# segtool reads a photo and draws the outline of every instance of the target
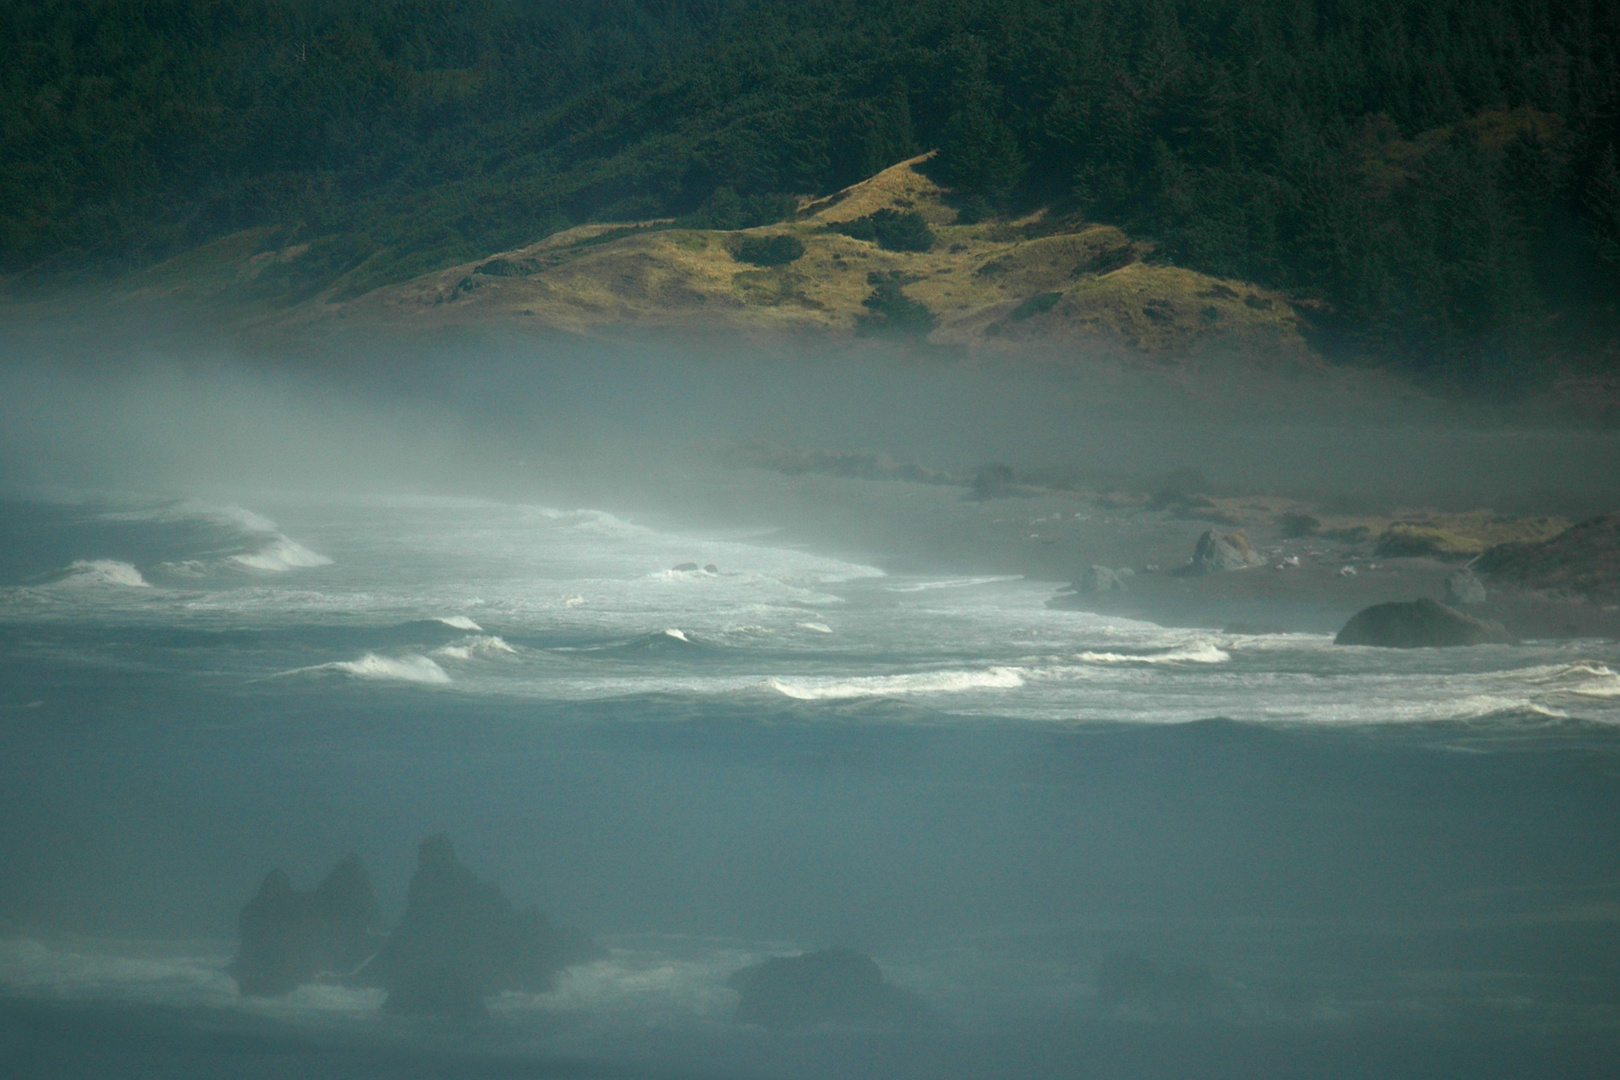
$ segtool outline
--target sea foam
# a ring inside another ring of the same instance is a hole
[[[415,654],[393,657],[368,652],[355,661],[336,661],[280,672],[279,676],[286,676],[324,672],[339,672],[362,679],[381,681],[394,681],[430,685],[442,685],[452,682],[447,673],[431,658]]]
[[[1172,663],[1193,663],[1210,664],[1223,663],[1230,660],[1230,654],[1207,641],[1197,642],[1158,653],[1134,654],[1088,651],[1079,653],[1076,658],[1089,663],[1134,663],[1149,664]]]
[[[457,615],[437,617],[436,621],[452,628],[476,632],[482,632],[482,627],[470,618],[465,616]]]
[[[249,568],[264,571],[278,573],[296,569],[332,565],[331,559],[309,549],[285,536],[277,535],[256,551],[231,556],[232,561]]]
[[[78,560],[72,563],[65,580],[74,584],[95,585],[112,585],[139,588],[151,588],[137,568],[126,562],[104,559],[91,560]]]
[[[766,686],[786,696],[800,700],[820,700],[878,696],[950,693],[987,689],[1014,689],[1024,685],[1023,675],[1018,668],[996,667],[985,670],[920,672],[898,675],[861,677],[839,680],[794,680],[775,678],[767,680]]]
[[[478,635],[466,638],[455,644],[445,646],[435,651],[435,655],[457,660],[471,660],[478,656],[515,655],[516,650],[497,635]]]

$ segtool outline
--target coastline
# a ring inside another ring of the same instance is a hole
[[[778,539],[897,571],[1016,575],[1053,585],[1049,606],[1134,619],[1163,626],[1248,634],[1295,633],[1336,634],[1350,617],[1369,605],[1427,597],[1445,602],[1446,579],[1472,561],[1470,554],[1441,551],[1418,555],[1379,555],[1380,536],[1369,529],[1331,536],[1325,529],[1290,537],[1288,515],[1321,508],[1296,500],[1255,496],[1198,507],[1172,502],[1155,508],[1148,497],[1075,490],[1024,489],[987,498],[973,498],[971,489],[901,480],[866,480],[804,475],[779,478],[765,489],[733,481],[724,488],[731,495],[741,486],[763,499],[754,512],[777,515]],[[1620,606],[1582,595],[1531,589],[1485,577],[1486,601],[1461,607],[1470,615],[1502,623],[1513,636],[1525,640],[1620,639]],[[1260,562],[1248,568],[1182,575],[1201,534],[1244,532]],[[1409,507],[1363,521],[1489,522],[1506,532],[1525,525],[1556,535],[1566,522],[1539,516],[1509,517],[1476,510],[1449,514]],[[1084,592],[1077,579],[1092,565],[1128,571],[1122,592]]]

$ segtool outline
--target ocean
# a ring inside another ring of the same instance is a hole
[[[716,527],[666,514],[494,498],[268,493],[238,501],[100,494],[11,497],[0,510],[0,1069],[10,1076],[1383,1076],[1606,1075],[1620,1044],[1620,644],[1580,640],[1403,652],[1333,646],[1329,635],[1177,629],[1048,606],[1057,583],[815,544],[769,528]],[[230,974],[238,912],[274,865],[307,889],[350,850],[366,860],[386,916],[398,918],[419,840],[443,831],[478,876],[592,936],[608,950],[541,993],[499,995],[477,1022],[425,1021],[384,1014],[381,991],[326,983],[267,1000],[241,997]],[[850,1023],[779,1033],[735,1022],[730,974],[759,960],[837,945],[861,950],[944,1019],[921,1034]],[[1203,988],[1180,1002],[1108,999],[1098,973],[1116,956],[1136,957]]]

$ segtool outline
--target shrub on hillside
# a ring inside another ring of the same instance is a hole
[[[787,234],[776,234],[767,236],[747,236],[738,238],[731,247],[731,255],[738,261],[762,267],[786,266],[804,255],[805,247],[797,237]]]
[[[902,287],[907,278],[899,272],[874,272],[868,275],[868,283],[874,286],[873,291],[862,303],[872,314],[860,318],[857,329],[862,335],[891,334],[925,336],[932,331],[937,323],[937,317],[925,305],[904,295]]]
[[[678,227],[732,231],[773,224],[792,216],[796,205],[793,196],[773,193],[766,193],[743,196],[728,187],[716,188],[706,202],[696,210],[677,218],[676,223]]]
[[[921,252],[930,250],[936,238],[919,212],[913,211],[901,212],[886,207],[869,215],[829,226],[831,230],[856,239],[873,240],[884,250]]]

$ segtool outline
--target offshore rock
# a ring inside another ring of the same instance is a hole
[[[495,885],[480,881],[459,861],[448,838],[440,834],[420,843],[417,867],[409,886],[406,909],[399,925],[380,950],[368,973],[389,992],[383,1008],[390,1012],[467,1017],[483,1015],[485,997],[504,990],[540,991],[551,987],[557,973],[565,967],[603,954],[600,948],[583,936],[553,926],[539,910],[517,910]]]
[[[1245,533],[1241,531],[1220,535],[1209,529],[1198,538],[1191,563],[1177,572],[1183,575],[1197,575],[1215,572],[1244,569],[1259,565],[1263,562],[1261,556],[1254,551]]]
[[[229,969],[244,996],[274,996],[286,993],[322,974],[349,975],[376,953],[380,916],[366,871],[358,855],[350,854],[340,861],[323,882],[309,893],[294,890],[286,874],[277,867],[268,874],[255,897],[246,905],[239,916],[240,950]]]
[[[1514,640],[1499,623],[1476,618],[1425,597],[1414,602],[1394,602],[1375,605],[1362,610],[1352,617],[1335,638],[1336,645],[1360,645],[1397,648],[1450,647],[1483,644],[1513,644]]]
[[[1453,573],[1446,578],[1444,587],[1446,603],[1451,604],[1481,604],[1487,602],[1487,593],[1483,584],[1471,569],[1465,568]]]
[[[845,948],[832,948],[795,957],[776,957],[735,973],[727,983],[741,994],[735,1020],[777,1030],[792,1030],[830,1021],[888,1028],[914,1029],[939,1025],[941,1019],[917,994],[886,982],[878,965],[869,957]]]

